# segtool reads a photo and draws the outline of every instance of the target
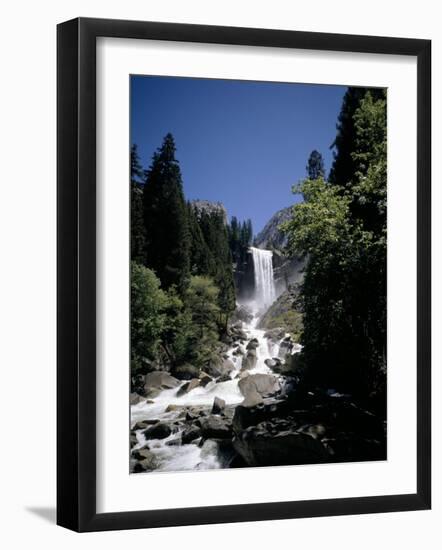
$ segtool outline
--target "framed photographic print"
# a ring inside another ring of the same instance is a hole
[[[430,386],[430,41],[424,40],[81,18],[58,25],[58,524],[77,531],[91,531],[428,509],[431,505]]]

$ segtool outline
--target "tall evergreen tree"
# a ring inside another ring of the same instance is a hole
[[[142,197],[143,193],[142,189],[144,172],[139,157],[136,144],[131,146],[130,159],[130,164],[131,170],[130,177],[131,209],[130,213],[131,227],[131,260],[139,263],[143,263],[145,254],[145,233],[143,207],[143,201]]]
[[[331,147],[334,149],[334,159],[328,179],[330,183],[340,186],[344,190],[351,186],[354,180],[357,169],[357,164],[352,155],[354,151],[356,139],[356,130],[355,126],[354,115],[367,91],[367,88],[353,87],[349,87],[344,96],[342,105],[337,124],[337,135]],[[382,99],[384,93],[383,89],[369,89],[374,100]]]
[[[306,167],[308,179],[315,180],[320,178],[324,178],[325,174],[324,162],[321,154],[317,150],[313,150],[310,155],[307,166]]]
[[[147,174],[143,197],[144,207],[144,218],[146,234],[146,265],[154,270],[161,281],[162,285],[166,289],[175,284],[182,293],[188,283],[190,264],[190,238],[187,207],[184,198],[180,167],[175,155],[176,149],[173,136],[169,133],[165,137],[162,145],[153,156],[152,162]]]
[[[208,248],[211,252],[213,258],[213,262],[209,274],[219,289],[218,302],[220,309],[220,324],[225,328],[229,316],[235,307],[235,289],[233,276],[232,259],[229,244],[228,233],[223,214],[220,212],[210,212],[201,212],[199,221],[201,230]]]
[[[213,258],[212,253],[206,243],[194,208],[190,202],[187,206],[188,212],[188,218],[190,237],[190,270],[192,275],[210,275],[213,271]]]

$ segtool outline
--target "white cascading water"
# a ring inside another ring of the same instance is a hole
[[[259,309],[268,308],[275,300],[276,296],[273,271],[273,255],[272,251],[251,247],[250,249],[252,253],[254,267],[255,287],[255,301]]]
[[[198,387],[181,396],[177,395],[179,388],[164,390],[157,397],[131,406],[131,425],[146,419],[156,419],[171,424],[178,419],[184,407],[199,406],[211,410],[215,396],[222,398],[228,407],[242,402],[244,398],[239,389],[238,385],[242,364],[242,357],[235,354],[233,350],[239,346],[237,342],[226,354],[233,363],[235,368],[230,375],[231,379],[223,382],[212,381],[205,387]],[[257,364],[247,372],[252,375],[257,373],[272,374],[272,370],[266,365],[265,360],[274,357],[278,357],[280,343],[275,343],[265,337],[265,331],[257,328],[260,316],[276,299],[271,251],[251,247],[255,274],[255,294],[253,302],[246,305],[253,311],[253,319],[242,323],[242,328],[247,337],[247,342],[257,338],[259,345],[257,349]],[[194,442],[188,444],[170,445],[173,440],[181,436],[182,429],[161,440],[149,440],[149,448],[159,461],[156,471],[178,471],[198,469],[214,469],[223,467],[218,460],[214,443],[208,440],[201,448]],[[142,430],[138,430],[136,434],[138,443],[134,448],[139,448],[147,443]],[[179,409],[167,409],[169,405],[179,406]],[[241,346],[245,352],[246,342]]]

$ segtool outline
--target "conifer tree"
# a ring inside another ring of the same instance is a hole
[[[183,293],[188,281],[190,262],[190,239],[187,208],[184,198],[180,167],[175,155],[176,150],[173,136],[169,133],[165,137],[162,145],[153,156],[151,166],[147,172],[143,198],[144,206],[144,219],[146,235],[146,253],[145,262],[148,267],[152,268],[160,279],[163,287],[167,289],[174,285]]]
[[[232,257],[229,245],[227,227],[225,223],[224,216],[218,212],[207,213],[209,212],[201,212],[199,221],[204,239],[213,257],[213,264],[211,265],[209,274],[219,289],[218,302],[221,311],[220,324],[225,328],[229,316],[235,307],[235,289],[233,276]]]
[[[325,171],[323,159],[321,154],[317,150],[313,150],[310,155],[306,168],[307,172],[308,179],[314,180],[325,177]]]
[[[330,183],[340,186],[344,190],[353,184],[357,168],[357,164],[352,155],[354,151],[356,140],[356,130],[355,126],[354,115],[367,91],[367,88],[349,87],[344,96],[342,105],[337,124],[337,135],[331,147],[334,148],[334,159],[328,179]],[[382,99],[384,93],[383,89],[369,89],[374,100]]]
[[[144,172],[139,157],[136,144],[131,147],[130,157],[131,167],[130,183],[131,203],[130,219],[131,221],[131,260],[141,264],[144,262],[145,250],[145,233],[143,209],[142,189]]]
[[[206,243],[194,208],[190,202],[187,206],[188,212],[188,218],[190,238],[190,269],[191,275],[209,275],[213,270],[213,259],[211,250],[208,247]]]

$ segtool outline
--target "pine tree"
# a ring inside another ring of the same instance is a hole
[[[317,150],[313,150],[310,155],[306,168],[307,172],[308,179],[314,180],[325,177],[325,172],[323,159],[321,154]]]
[[[337,129],[337,134],[331,148],[334,148],[334,159],[328,179],[330,183],[340,186],[342,189],[346,189],[353,184],[358,165],[352,155],[354,151],[356,140],[356,130],[355,126],[354,115],[367,91],[367,88],[349,87],[344,96],[340,113],[338,118]],[[369,89],[374,100],[382,99],[384,93],[383,89]]]
[[[199,222],[207,247],[211,252],[213,260],[209,273],[214,282],[219,289],[218,302],[220,309],[220,324],[224,329],[227,324],[228,317],[235,308],[236,301],[232,262],[232,256],[229,245],[229,241],[227,227],[225,223],[224,216],[219,212],[208,213],[203,211],[200,216]]]
[[[190,202],[187,206],[188,212],[188,218],[190,238],[190,269],[191,275],[209,275],[213,270],[213,259],[211,250],[208,247],[206,243],[194,208]]]
[[[162,145],[153,156],[152,162],[147,174],[143,197],[144,207],[144,217],[146,236],[146,254],[145,261],[146,265],[154,270],[166,289],[175,284],[182,293],[188,283],[190,263],[190,238],[187,208],[184,198],[181,174],[179,164],[175,157],[176,150],[173,136],[169,133],[165,137]]]
[[[139,263],[143,263],[145,254],[145,229],[144,225],[142,179],[143,181],[144,172],[139,157],[136,144],[131,147],[130,157],[131,165],[130,185],[131,201],[130,221],[131,229],[131,260],[135,261]]]

